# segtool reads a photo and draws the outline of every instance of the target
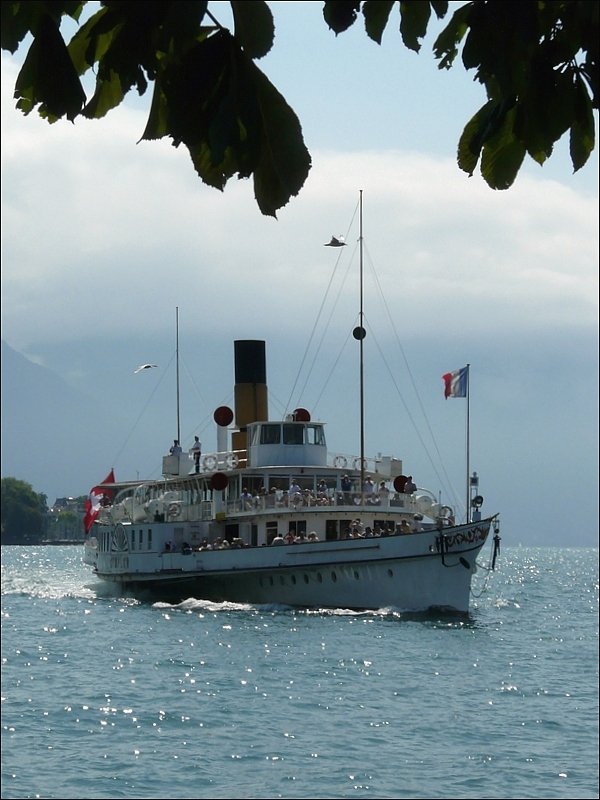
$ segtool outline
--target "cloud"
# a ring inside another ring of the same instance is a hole
[[[121,107],[104,120],[48,125],[32,115],[24,119],[6,99],[15,74],[11,64],[3,73],[4,266],[3,273],[5,337],[22,351],[35,348],[36,339],[65,341],[91,325],[97,334],[131,334],[142,322],[150,331],[171,326],[174,306],[185,308],[191,327],[218,326],[226,319],[243,325],[255,319],[256,307],[270,309],[262,321],[271,330],[306,326],[307,311],[315,312],[333,269],[332,252],[321,245],[334,232],[349,234],[349,257],[358,235],[355,212],[359,189],[363,189],[367,291],[376,293],[378,279],[384,284],[388,304],[402,309],[403,321],[412,328],[426,310],[429,327],[460,332],[467,307],[471,330],[530,329],[547,325],[584,326],[595,324],[597,309],[597,200],[555,182],[523,176],[509,192],[494,193],[478,178],[459,173],[453,160],[404,151],[314,152],[313,167],[303,190],[275,219],[262,217],[253,199],[251,181],[232,181],[222,193],[201,184],[185,151],[163,143],[138,143],[146,112]],[[344,284],[344,303],[350,306],[357,287],[355,277]],[[354,216],[354,230],[345,230]]]

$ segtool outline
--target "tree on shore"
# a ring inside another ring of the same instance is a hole
[[[231,0],[232,30],[226,29],[205,0],[182,2],[134,2],[105,0],[66,44],[59,29],[65,14],[78,22],[87,3],[73,0],[40,0],[36,2],[1,2],[1,47],[15,53],[29,33],[33,38],[15,85],[16,107],[27,115],[34,109],[51,124],[59,119],[101,118],[115,108],[134,87],[140,95],[155,84],[143,140],[170,138],[174,146],[186,146],[201,181],[222,191],[231,177],[253,178],[255,198],[262,214],[272,216],[302,189],[312,164],[297,115],[255,62],[270,52],[274,42],[274,17],[264,0]],[[594,109],[598,111],[598,3],[587,0],[522,0],[518,4],[499,0],[478,0],[459,6],[432,46],[440,69],[452,68],[462,47],[462,63],[486,89],[487,101],[466,123],[457,148],[457,165],[471,176],[478,166],[484,179],[492,189],[507,189],[513,184],[526,155],[541,164],[551,157],[555,143],[568,132],[574,172],[584,166],[595,146]],[[418,52],[433,13],[442,20],[450,10],[447,0],[327,0],[322,7],[323,19],[337,37],[362,18],[367,37],[381,45],[383,32],[395,17],[403,45]],[[88,101],[80,79],[91,69],[95,75],[95,91]],[[314,13],[315,3],[306,3],[302,13]]]
[[[1,478],[0,528],[2,544],[38,544],[44,537],[47,524],[47,498],[45,494],[36,494],[29,483],[12,477]]]

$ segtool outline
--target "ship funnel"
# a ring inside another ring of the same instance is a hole
[[[234,388],[235,418],[238,431],[232,434],[232,449],[236,451],[247,450],[247,425],[252,422],[268,420],[268,411],[266,377],[265,342],[257,340],[238,340],[234,342],[235,364],[235,384]]]

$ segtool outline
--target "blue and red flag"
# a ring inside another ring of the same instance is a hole
[[[442,379],[444,382],[444,394],[446,399],[450,397],[467,397],[468,377],[468,366],[442,375]]]

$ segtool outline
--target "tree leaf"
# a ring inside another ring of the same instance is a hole
[[[431,12],[430,3],[426,0],[419,2],[413,2],[404,0],[400,3],[401,17],[400,30],[404,44],[413,51],[418,52],[421,46],[419,42],[426,34]]]
[[[496,134],[487,140],[483,147],[481,161],[481,174],[488,185],[494,189],[504,190],[509,188],[514,182],[524,159],[526,152],[524,145],[514,136],[513,125],[516,111],[515,107],[504,115],[503,124]]]
[[[323,16],[326,23],[337,35],[346,30],[356,21],[360,8],[360,4],[359,0],[325,0],[323,10]]]
[[[311,159],[303,139],[301,126],[297,116],[282,96],[259,69],[253,65],[255,83],[261,118],[259,160],[254,173],[254,189],[257,202],[262,213],[276,217],[276,211],[287,204],[291,197],[296,196],[304,184],[311,167]]]
[[[56,23],[49,15],[45,15],[40,22],[38,30],[17,78],[15,86],[15,97],[18,101],[16,106],[27,115],[39,104],[39,114],[52,122],[66,115],[71,122],[79,114],[85,101],[85,94]]]
[[[363,4],[362,12],[365,20],[365,29],[369,38],[381,45],[383,32],[387,24],[391,10],[394,5],[394,0],[367,0]]]
[[[275,32],[272,12],[264,0],[231,0],[234,22],[234,31],[235,37],[249,57],[258,59],[266,55],[271,49],[273,45]]]
[[[440,60],[439,69],[450,69],[458,53],[458,46],[466,34],[469,28],[470,8],[468,4],[456,10],[449,23],[438,36],[433,46],[433,50],[435,58]]]
[[[595,145],[595,123],[592,103],[582,80],[578,77],[575,88],[575,119],[570,130],[570,153],[574,171],[579,170],[587,161]]]
[[[86,3],[78,0],[56,0],[44,2],[38,0],[27,2],[11,2],[4,0],[0,4],[0,46],[14,54],[25,37],[29,33],[36,37],[43,19],[47,16],[57,22],[66,14],[76,21],[78,20],[82,10]]]

